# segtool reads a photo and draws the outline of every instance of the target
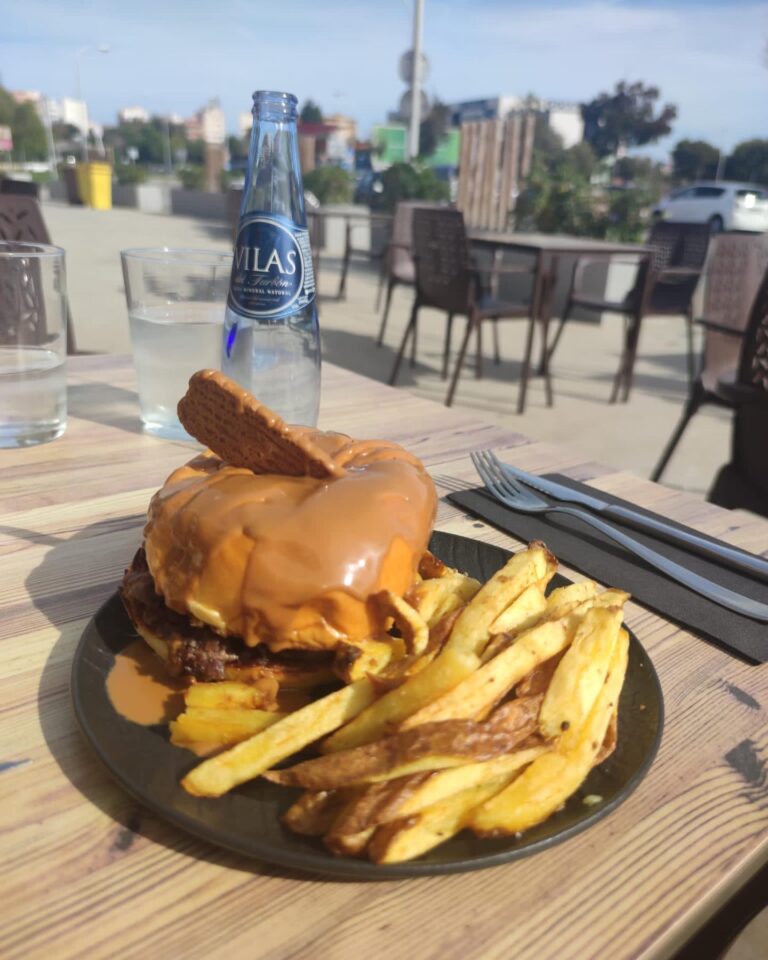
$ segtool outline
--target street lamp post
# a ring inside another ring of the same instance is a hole
[[[80,49],[77,53],[74,60],[75,84],[77,100],[82,103],[83,107],[84,133],[82,149],[82,158],[84,163],[88,163],[88,146],[89,124],[87,104],[82,94],[81,73],[80,62],[83,56],[93,51],[107,55],[110,51],[109,45],[103,44],[95,48],[91,46],[87,46]]]
[[[419,155],[419,137],[421,114],[422,56],[421,49],[422,45],[423,13],[424,0],[414,0],[413,40],[412,47],[411,108],[408,144],[408,159],[413,160]]]

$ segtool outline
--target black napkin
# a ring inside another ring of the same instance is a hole
[[[754,663],[768,663],[768,625],[727,610],[659,573],[590,526],[567,516],[518,513],[498,502],[482,486],[474,489],[448,494],[448,500],[521,540],[541,539],[564,563],[606,584],[626,589],[636,601],[725,649]],[[622,527],[629,535],[700,575],[753,599],[768,603],[768,585],[636,530]],[[611,503],[625,505],[649,516],[658,516],[637,506],[558,474],[551,474],[548,478]],[[672,526],[685,527],[660,517]]]

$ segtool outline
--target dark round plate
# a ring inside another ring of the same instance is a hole
[[[200,837],[245,855],[275,864],[321,874],[362,879],[399,878],[466,871],[497,865],[526,856],[565,840],[607,815],[631,794],[652,763],[660,741],[663,722],[663,702],[658,676],[637,638],[631,637],[628,672],[619,704],[619,741],[613,756],[592,771],[580,790],[551,818],[517,838],[481,839],[466,831],[414,861],[396,865],[375,865],[367,861],[336,858],[317,841],[298,836],[281,827],[280,817],[299,792],[259,780],[246,784],[220,799],[202,799],[187,795],[178,782],[199,760],[187,751],[170,744],[166,726],[140,726],[116,713],[107,695],[105,681],[117,653],[135,639],[135,633],[117,594],[106,602],[87,626],[74,657],[71,686],[75,711],[83,732],[114,777],[133,796],[163,818]],[[434,534],[430,546],[445,562],[484,581],[503,565],[510,554],[499,547],[440,532]],[[603,798],[597,806],[583,803],[587,794]],[[552,584],[558,586],[568,582],[559,576]]]

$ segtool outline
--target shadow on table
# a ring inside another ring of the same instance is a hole
[[[116,386],[106,384],[101,383],[75,383],[67,387],[67,402],[69,415],[91,422],[116,427],[125,431],[139,434],[143,432],[139,415],[139,405],[137,392]],[[126,414],[125,409],[128,403],[136,410],[133,414]]]
[[[109,857],[115,860],[127,853],[140,837],[162,845],[182,855],[243,872],[285,879],[312,881],[311,875],[262,863],[211,845],[158,818],[114,783],[80,733],[68,694],[70,667],[79,639],[63,628],[91,611],[95,614],[111,593],[100,581],[101,562],[98,549],[92,552],[92,560],[83,560],[82,541],[135,529],[137,547],[145,518],[143,514],[117,518],[92,524],[67,539],[20,528],[0,526],[0,533],[51,547],[39,565],[30,572],[25,582],[33,604],[60,633],[48,656],[40,678],[37,697],[40,723],[47,746],[63,774],[80,793],[114,821],[115,827],[110,833]],[[76,563],[82,588],[68,593],[64,602],[54,586],[66,581]],[[350,882],[334,877],[334,882]]]

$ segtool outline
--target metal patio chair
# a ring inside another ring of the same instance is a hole
[[[411,347],[411,366],[415,364],[419,309],[430,306],[448,314],[442,369],[443,379],[448,376],[451,330],[454,316],[461,315],[468,317],[445,403],[448,407],[452,404],[471,336],[476,335],[475,376],[480,377],[482,373],[482,329],[487,320],[497,322],[504,319],[528,319],[528,329],[518,395],[518,414],[524,411],[535,327],[547,278],[543,268],[543,256],[537,256],[534,264],[496,268],[497,272],[527,274],[530,278],[530,296],[526,301],[512,302],[496,299],[483,291],[480,273],[471,261],[463,215],[459,211],[448,208],[416,209],[413,214],[413,254],[415,266],[415,296],[410,318],[405,330],[389,382],[394,385],[409,342]],[[546,377],[547,400],[551,404],[551,383]],[[495,360],[499,362],[498,343],[496,339]]]
[[[647,241],[650,252],[637,258],[638,267],[634,283],[622,300],[611,300],[592,296],[583,290],[584,271],[590,264],[605,263],[605,256],[593,255],[578,258],[575,264],[563,314],[547,355],[549,363],[561,337],[566,323],[574,307],[599,313],[608,312],[622,314],[625,319],[624,341],[618,370],[615,376],[610,399],[611,404],[620,398],[625,403],[630,395],[642,319],[648,315],[685,315],[688,346],[687,352],[689,379],[692,384],[695,378],[692,301],[706,258],[710,235],[708,225],[659,221],[652,228]]]
[[[704,328],[703,346],[698,375],[690,387],[680,420],[665,447],[651,475],[653,481],[659,480],[692,418],[703,405],[710,404],[732,408],[728,394],[720,388],[720,379],[727,383],[735,379],[745,331],[760,283],[768,268],[768,235],[720,234],[713,238],[704,273],[703,317],[695,321]]]

